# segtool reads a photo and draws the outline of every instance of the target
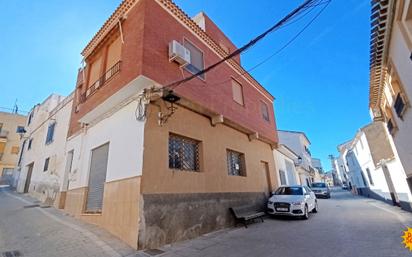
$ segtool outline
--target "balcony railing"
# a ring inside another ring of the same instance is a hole
[[[7,138],[9,133],[9,131],[5,130],[0,130],[0,138]]]
[[[87,88],[86,92],[80,95],[80,103],[83,103],[92,95],[99,89],[101,88],[118,73],[120,72],[120,69],[121,61],[119,61],[110,68],[107,72],[91,85]]]

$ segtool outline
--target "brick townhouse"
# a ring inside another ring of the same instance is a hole
[[[276,169],[272,151],[278,144],[273,106],[273,96],[242,68],[239,57],[225,62],[213,70],[175,88],[172,93],[163,88],[173,82],[189,76],[218,61],[237,48],[203,12],[191,19],[170,0],[124,0],[94,36],[82,52],[86,65],[79,71],[73,104],[66,148],[67,152],[66,168],[69,172],[67,191],[64,195],[64,210],[81,219],[103,227],[135,248],[153,248],[164,244],[187,239],[234,224],[228,207],[252,203],[259,205],[264,203],[269,192],[277,186]],[[174,61],[173,45],[184,51],[183,60]]]

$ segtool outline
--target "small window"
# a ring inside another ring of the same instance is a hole
[[[204,59],[203,54],[200,49],[199,49],[191,43],[186,40],[184,42],[185,49],[186,47],[190,52],[190,59],[191,59],[190,63],[185,66],[185,69],[192,73],[193,74],[195,74],[204,69]],[[203,79],[205,79],[205,74],[202,74],[197,77],[199,77]]]
[[[269,114],[269,110],[267,104],[263,102],[261,102],[261,110],[263,119],[269,122],[270,121]]]
[[[53,142],[54,134],[54,132],[56,124],[55,122],[51,124],[50,124],[48,128],[46,139],[46,144],[49,144]]]
[[[228,170],[228,174],[232,176],[246,176],[245,163],[245,158],[243,153],[241,153],[231,150],[227,150],[227,160]]]
[[[281,185],[285,185],[287,184],[286,180],[286,176],[285,171],[281,170],[279,170],[279,174],[280,180]]]
[[[32,121],[34,115],[34,111],[32,111],[29,115],[27,124],[30,125]]]
[[[47,171],[49,166],[49,162],[50,158],[46,158],[44,163],[44,167],[43,171]]]
[[[374,185],[373,179],[372,178],[371,173],[369,169],[369,168],[366,169],[368,177],[370,184],[370,185]]]
[[[244,105],[243,93],[243,89],[242,85],[235,80],[232,80],[232,96],[234,101],[241,105]]]
[[[16,133],[23,133],[23,135],[26,131],[25,132],[25,127],[23,126],[17,126]]]
[[[171,134],[169,136],[169,168],[172,169],[182,170],[189,171],[200,171],[199,158],[199,141],[180,136]]]
[[[30,150],[32,147],[33,138],[30,138],[28,144],[28,148],[26,149]]]
[[[19,147],[17,146],[13,146],[11,149],[11,154],[16,154],[16,156],[19,152]]]
[[[393,114],[391,108],[390,109],[387,105],[385,108],[385,119],[389,133],[393,135],[394,135],[395,131],[396,133],[397,126],[394,120]]]
[[[401,97],[401,93],[398,93],[396,97],[395,104],[394,103],[394,108],[398,117],[402,119],[403,119],[403,115],[406,108],[405,109],[406,105],[405,102],[402,96]]]

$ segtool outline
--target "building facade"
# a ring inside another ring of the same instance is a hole
[[[164,244],[192,238],[205,233],[232,225],[233,220],[228,207],[246,204],[264,205],[266,198],[277,186],[276,168],[272,152],[278,143],[273,106],[273,97],[241,67],[239,57],[229,60],[218,67],[183,84],[172,83],[192,75],[218,61],[234,51],[236,47],[205,14],[201,13],[192,19],[170,0],[124,0],[81,53],[85,59],[86,66],[79,70],[67,138],[65,168],[68,173],[67,193],[62,208],[67,212],[83,220],[103,227],[135,248],[155,248]],[[175,46],[184,52],[176,57]]]
[[[0,178],[6,182],[10,184],[12,178],[13,172],[17,163],[19,158],[20,148],[20,135],[17,131],[22,131],[24,128],[26,116],[14,113],[0,112]]]
[[[395,154],[398,154],[401,162],[406,174],[410,189],[412,190],[412,137],[410,132],[412,129],[412,115],[410,102],[412,98],[412,58],[411,54],[412,50],[412,1],[408,0],[398,0],[380,1],[376,0],[372,2],[371,66],[370,71],[371,80],[370,81],[370,99],[369,103],[372,117],[376,121],[382,121],[386,123],[387,129],[391,135],[390,141],[396,146]]]
[[[346,157],[348,162],[349,176],[355,186],[359,194],[388,202],[400,206],[406,210],[411,210],[412,197],[408,187],[404,170],[389,140],[390,138],[384,123],[376,121],[360,129],[353,140],[349,148],[349,153]]]
[[[316,175],[316,171],[312,165],[312,159],[311,154],[309,148],[310,142],[305,133],[301,132],[292,131],[278,130],[279,142],[285,145],[295,153],[298,157],[296,164],[296,168],[298,175],[299,180],[299,184],[306,185],[310,186],[315,180]]]
[[[278,148],[274,150],[274,156],[276,165],[278,170],[277,174],[278,180],[278,185],[299,185],[300,183],[299,174],[297,173],[295,165],[298,161],[299,156],[290,149],[286,145],[280,144]]]
[[[63,183],[65,179],[66,140],[69,126],[70,116],[73,100],[73,95],[66,97],[54,94],[52,94],[40,104],[33,107],[29,114],[25,123],[25,132],[22,139],[21,150],[21,158],[18,164],[18,177],[17,192],[30,194],[44,203],[58,207],[60,200],[64,201],[64,195],[61,200],[61,192],[64,192]]]

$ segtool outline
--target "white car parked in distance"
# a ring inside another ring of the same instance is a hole
[[[302,216],[305,220],[309,218],[309,212],[314,212],[315,214],[318,210],[318,205],[316,197],[313,191],[309,187],[305,186],[297,185],[292,186],[283,186],[279,187],[269,199],[267,206],[268,214],[275,215]]]

